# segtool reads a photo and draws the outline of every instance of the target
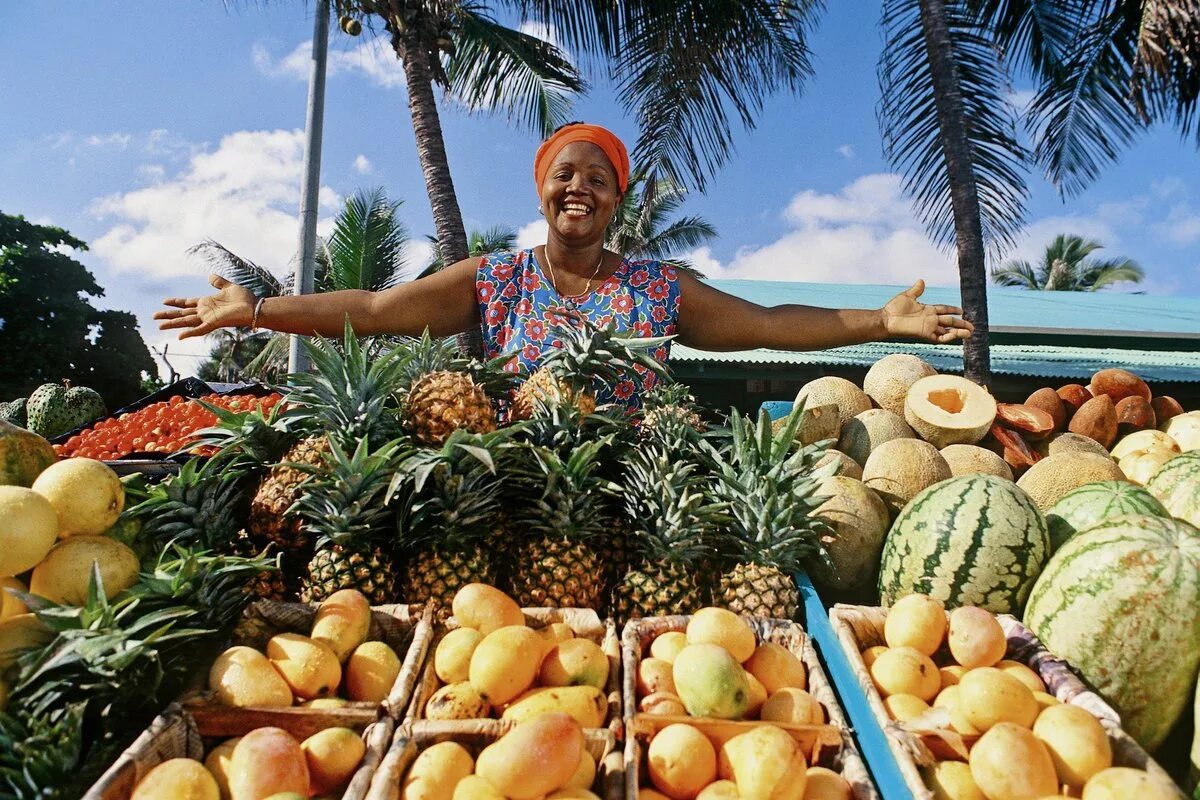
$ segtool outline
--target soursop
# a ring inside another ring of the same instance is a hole
[[[70,388],[64,384],[42,384],[29,397],[26,410],[29,429],[48,439],[79,427],[106,414],[106,409],[98,393],[87,387]]]
[[[26,427],[26,406],[27,402],[26,398],[21,398],[8,402],[0,404],[0,420],[22,427]]]

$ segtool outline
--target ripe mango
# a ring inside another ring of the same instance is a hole
[[[539,629],[534,629],[535,633],[542,639],[543,645],[543,658],[560,643],[574,638],[574,633],[568,624],[560,622],[556,622]]]
[[[369,641],[358,646],[347,661],[345,672],[346,694],[352,701],[382,702],[389,694],[400,672],[402,664],[399,657],[386,643],[379,641]]]
[[[227,650],[216,659],[209,673],[209,689],[214,691],[219,702],[226,705],[241,707],[286,707],[292,705],[293,697],[291,689],[265,655],[249,647],[235,646]]]
[[[717,759],[716,752],[708,738],[693,726],[685,724],[673,724],[664,728],[651,740],[647,749],[647,767],[650,779],[655,787],[673,800],[693,800],[703,788],[715,780],[717,776]]]
[[[519,724],[505,736],[482,750],[476,762],[476,774],[490,782],[502,794],[511,800],[534,800],[563,786],[576,772],[583,749],[583,730],[575,720],[563,713],[548,713],[533,718]]]
[[[475,649],[485,636],[474,628],[460,628],[448,632],[437,645],[434,656],[434,670],[440,680],[447,685],[468,680],[470,661]]]
[[[317,732],[302,742],[301,747],[305,755],[310,778],[310,791],[317,794],[333,792],[348,782],[357,769],[365,753],[366,747],[361,737],[353,730],[342,727],[334,727]]]
[[[740,663],[747,661],[754,653],[756,646],[755,635],[747,623],[737,614],[722,608],[709,607],[701,609],[693,615],[687,625],[686,636],[689,645],[706,643],[719,645],[727,650]]]
[[[140,567],[138,558],[128,546],[105,536],[80,534],[61,541],[52,548],[42,561],[35,566],[30,577],[30,593],[61,604],[81,606],[86,603],[95,565],[99,569],[106,596],[110,599],[136,583]]]
[[[564,785],[562,789],[587,789],[591,787],[594,781],[597,770],[596,760],[585,749],[582,753],[576,770]]]
[[[329,647],[310,638],[294,633],[282,633],[271,638],[266,645],[266,655],[296,696],[305,700],[334,695],[341,683],[342,671],[336,655]]]
[[[673,664],[676,657],[688,644],[686,633],[678,631],[670,631],[659,635],[651,642],[650,651],[651,656]]]
[[[490,716],[491,707],[479,694],[468,680],[441,687],[426,702],[425,713],[426,718],[432,720],[450,720],[481,719]]]
[[[0,673],[17,660],[21,651],[26,649],[46,645],[54,636],[43,622],[33,613],[24,613],[0,621]]]
[[[477,629],[486,636],[496,630],[506,626],[521,626],[525,624],[524,615],[516,602],[506,594],[491,586],[479,583],[472,583],[462,587],[455,595],[452,601],[452,612],[460,626]]]
[[[700,791],[695,800],[740,800],[738,793],[737,786],[733,781],[721,779],[713,782]]]
[[[327,646],[334,653],[339,663],[344,663],[358,646],[366,641],[370,629],[371,615],[369,600],[360,592],[352,588],[336,591],[319,605],[311,632],[310,638]]]
[[[753,719],[758,718],[763,705],[768,698],[768,694],[765,688],[759,680],[750,672],[746,670],[746,676],[749,690],[747,705],[744,715],[747,718]]]
[[[217,781],[200,762],[187,758],[173,758],[159,764],[150,770],[134,789],[129,800],[219,800],[220,794]]]
[[[531,689],[516,698],[503,712],[502,720],[524,721],[548,712],[556,711],[568,714],[583,727],[596,728],[603,727],[607,713],[607,699],[602,691],[593,686],[572,686],[568,687],[547,687]]]
[[[804,800],[852,800],[853,793],[852,788],[846,779],[834,771],[824,767],[809,767],[806,773],[806,782]]]
[[[678,696],[668,692],[657,692],[645,696],[639,702],[638,710],[643,713],[655,715],[686,716],[687,712]]]
[[[637,690],[640,695],[647,695],[659,692],[669,692],[674,694],[676,690],[673,677],[672,664],[661,659],[651,657],[643,659],[639,662],[637,670]]]
[[[985,732],[1000,722],[1014,723],[1025,728],[1032,727],[1040,709],[1031,691],[1014,676],[995,668],[979,668],[966,673],[958,685],[958,697],[959,705],[968,722],[980,732]]]
[[[307,797],[311,788],[306,758],[299,742],[281,728],[265,727],[253,730],[243,736],[234,749],[229,769],[229,783],[231,800],[261,800],[283,792],[294,792]]]
[[[806,690],[785,687],[770,696],[763,705],[760,714],[761,720],[800,724],[824,724],[824,711],[818,700]]]
[[[673,678],[679,695],[690,716],[711,717],[723,719],[739,719],[744,716],[749,702],[749,685],[745,670],[728,650],[716,644],[690,644],[678,654],[673,665]]]
[[[767,725],[757,727],[729,739],[721,748],[718,759],[719,773],[722,778],[732,780],[737,784],[739,795],[744,800],[800,800],[805,794],[807,763],[791,737],[781,729]]]
[[[807,689],[807,673],[803,662],[793,653],[785,647],[776,643],[770,642],[758,646],[744,667],[759,681],[770,695],[784,688]]]
[[[944,605],[937,599],[921,594],[912,594],[901,598],[889,609],[884,628],[885,641],[890,648],[911,647],[931,657],[939,648],[946,635],[947,623]]]
[[[550,687],[578,686],[583,685],[603,689],[607,683],[610,665],[607,657],[599,645],[587,639],[573,638],[557,644],[543,659],[539,675],[540,685]]]
[[[532,685],[539,669],[543,652],[542,641],[536,633],[524,626],[502,627],[486,635],[473,652],[469,669],[469,680],[483,698],[493,705],[501,705],[507,703],[522,693]]]
[[[1059,704],[1041,710],[1031,731],[1048,749],[1060,781],[1078,790],[1095,774],[1114,765],[1110,742],[1098,719],[1083,709],[1073,705]]]
[[[916,649],[908,646],[891,647],[879,656],[870,667],[870,672],[876,686],[882,695],[899,694],[909,694],[914,695],[928,702],[935,697],[941,686],[941,678],[937,667],[928,656]]]
[[[29,612],[23,601],[8,590],[13,590],[28,593],[28,587],[18,579],[14,577],[0,577],[0,621]]]
[[[474,763],[468,751],[461,745],[455,742],[442,742],[429,747],[419,753],[402,782],[400,800],[451,800],[456,790],[456,785],[474,770]]]
[[[1026,686],[1033,692],[1046,692],[1046,686],[1038,674],[1028,666],[1020,662],[1013,660],[1004,659],[995,663],[995,668],[999,669],[1015,678]]]
[[[992,666],[1004,658],[1007,648],[1007,641],[1003,630],[993,614],[985,609],[966,605],[952,611],[949,618],[948,643],[951,654],[960,665],[967,669]]]
[[[452,800],[505,800],[504,796],[488,781],[476,775],[468,775],[459,781],[453,791]]]
[[[124,507],[125,494],[123,485],[115,472],[101,461],[84,458],[69,458],[58,461],[42,471],[34,481],[31,488],[48,499],[58,517],[59,539],[77,535],[100,535],[115,523]]]
[[[986,731],[971,748],[969,762],[971,775],[979,789],[989,798],[1004,800],[1008,798],[1038,798],[1057,794],[1059,785],[1053,762],[1047,749],[1027,728],[1008,722],[1000,722]]]
[[[229,769],[232,762],[232,754],[241,737],[236,737],[226,740],[217,745],[209,752],[204,761],[204,765],[216,780],[222,800],[228,800],[230,796],[229,783]]]

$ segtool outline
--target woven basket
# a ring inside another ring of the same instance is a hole
[[[877,607],[838,605],[830,613],[830,621],[878,724],[884,731],[905,782],[916,800],[933,800],[933,795],[920,776],[919,768],[932,765],[935,761],[950,758],[965,760],[967,739],[951,731],[919,730],[891,720],[861,656],[862,649],[885,644],[883,630],[888,610]],[[1138,768],[1157,776],[1174,785],[1167,773],[1121,728],[1119,716],[1105,701],[1085,686],[1064,661],[1049,653],[1032,632],[1010,615],[996,615],[1009,641],[1005,658],[1025,664],[1037,673],[1047,688],[1059,701],[1080,707],[1097,717],[1108,736],[1113,752],[1113,765]]]
[[[447,741],[453,741],[463,745],[475,758],[483,748],[496,741],[505,733],[515,727],[515,723],[492,720],[471,721],[426,721],[408,722],[397,728],[388,749],[372,779],[366,796],[366,800],[398,800],[403,779],[419,752],[432,744]],[[584,731],[584,746],[597,762],[597,774],[592,790],[605,800],[622,800],[624,783],[623,759],[613,734],[607,731],[593,729]]]
[[[596,612],[589,609],[530,608],[523,610],[527,626],[539,629],[558,622],[566,623],[578,638],[586,638],[598,644],[609,659],[609,674],[605,689],[608,699],[608,728],[614,735],[621,736],[620,682],[619,678],[620,648],[615,626],[611,620],[601,621]],[[458,627],[457,621],[451,616],[444,629],[438,631],[436,640],[431,642],[429,649],[430,656],[426,661],[405,718],[406,722],[426,721],[424,711],[429,698],[443,685],[435,672],[433,654],[442,636]],[[467,723],[466,731],[477,730],[476,720],[456,721],[439,721],[448,724]]]
[[[383,714],[396,720],[409,704],[432,637],[432,626],[427,615],[414,617],[407,605],[372,606],[368,640],[386,642],[402,659],[400,672],[387,697],[379,704],[368,702],[355,702],[340,710],[343,718],[366,724]],[[259,601],[249,605],[235,629],[232,644],[249,646],[262,652],[270,638],[279,633],[298,633],[307,636],[311,631],[318,605],[311,604]],[[186,708],[196,714],[224,718],[227,712],[248,713],[256,711],[283,712],[298,716],[311,713],[310,709],[299,707],[288,709],[232,709],[219,703],[212,692],[204,690],[182,698]]]
[[[789,621],[746,617],[760,644],[770,642],[784,646],[804,663],[808,676],[808,690],[823,706],[829,718],[826,725],[807,726],[747,721],[740,722],[642,714],[637,713],[636,678],[640,661],[657,635],[672,631],[685,632],[691,616],[666,616],[632,620],[626,624],[622,636],[623,697],[626,728],[625,754],[626,795],[636,799],[640,782],[641,759],[644,748],[657,732],[668,724],[679,722],[691,724],[717,742],[757,725],[771,724],[786,730],[799,744],[810,764],[828,767],[838,772],[851,784],[854,800],[877,800],[878,796],[851,735],[843,712],[831,685],[820,663],[812,642],[799,624]]]
[[[142,733],[84,795],[83,800],[128,800],[137,784],[154,767],[172,758],[190,758],[202,761],[206,753],[222,739],[243,735],[259,727],[277,727],[289,731],[299,742],[320,730],[332,727],[349,727],[360,732],[366,745],[366,750],[360,765],[340,797],[344,800],[362,800],[366,795],[372,776],[387,750],[394,723],[387,718],[365,724],[360,721],[349,722],[334,710],[313,709],[303,716],[278,711],[262,710],[238,717],[239,724],[232,724],[232,716],[224,718],[215,726],[204,718],[195,716],[179,705],[172,705]]]

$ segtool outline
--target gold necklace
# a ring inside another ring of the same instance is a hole
[[[590,293],[592,280],[595,280],[603,263],[604,258],[604,254],[603,250],[592,275],[585,284],[585,288],[581,293],[570,295],[564,294],[558,290],[557,283],[553,266],[548,254],[548,248],[543,248],[544,255],[550,274],[550,281],[556,293],[563,299],[569,301],[585,296]]]

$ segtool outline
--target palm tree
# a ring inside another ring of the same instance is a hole
[[[216,330],[208,337],[216,342],[210,353],[209,360],[201,363],[195,375],[202,380],[231,383],[243,382],[254,376],[274,383],[282,377],[281,371],[273,370],[251,376],[247,371],[248,367],[270,342],[271,334],[264,332],[252,333],[247,329],[236,328]]]
[[[390,202],[382,187],[369,191],[360,191],[347,198],[335,220],[330,236],[318,240],[315,286],[317,292],[351,289],[382,291],[405,280],[410,270],[405,255],[410,236],[397,214],[403,201]],[[190,252],[198,254],[207,261],[210,268],[261,297],[291,294],[293,275],[281,280],[272,271],[234,253],[216,241],[208,240],[191,248]],[[245,368],[246,375],[267,379],[286,367],[288,334],[273,334],[259,353]]]
[[[995,49],[969,10],[970,0],[884,0],[882,23],[885,39],[879,70],[882,93],[879,114],[886,155],[901,172],[904,189],[913,199],[918,216],[937,245],[956,248],[962,305],[976,332],[964,344],[964,374],[982,385],[990,380],[985,262],[989,248],[994,254],[1010,244],[1021,223],[1027,190],[1022,175],[1027,154],[1016,138],[1014,117],[1006,98],[1006,86]]]
[[[1010,261],[1002,267],[993,269],[991,274],[992,282],[997,285],[1049,291],[1098,291],[1119,282],[1140,282],[1144,277],[1144,270],[1131,259],[1123,257],[1108,259],[1089,259],[1090,255],[1103,247],[1100,243],[1070,234],[1060,234],[1047,246],[1040,263],[1035,266],[1026,260]]]
[[[468,257],[479,257],[490,253],[513,250],[516,246],[517,232],[510,227],[500,225],[481,231],[473,228],[468,237]],[[441,258],[438,237],[430,234],[427,239],[434,247],[433,258],[417,277],[425,277],[442,269],[446,262]]]
[[[677,256],[681,251],[694,250],[718,235],[715,228],[706,220],[698,216],[684,216],[668,222],[668,218],[678,210],[686,198],[686,191],[675,181],[668,179],[655,180],[647,178],[644,170],[638,168],[631,177],[629,187],[610,224],[606,246],[611,250],[630,257],[666,260],[702,279],[702,274],[684,259]]]

